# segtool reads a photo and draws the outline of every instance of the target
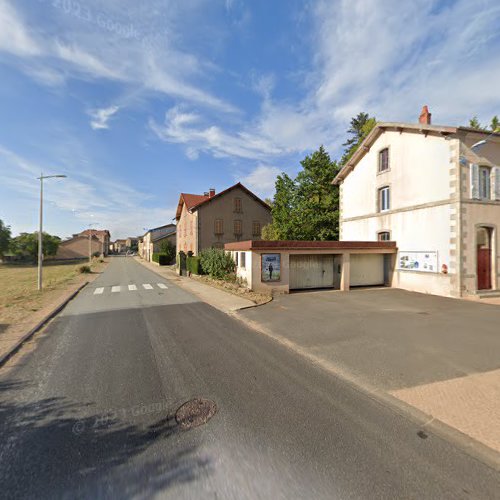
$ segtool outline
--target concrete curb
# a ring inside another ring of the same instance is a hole
[[[23,344],[27,341],[47,323],[60,312],[64,309],[69,302],[86,286],[90,283],[87,281],[80,286],[68,297],[46,316],[36,325],[19,339],[11,348],[8,352],[0,356],[0,367],[4,365],[15,353],[19,351]]]

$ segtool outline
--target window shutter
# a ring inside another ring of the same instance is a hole
[[[491,197],[495,200],[500,201],[500,167],[494,167],[493,170],[493,184],[494,188],[493,197]]]
[[[472,199],[479,199],[479,166],[476,164],[470,164],[470,195]]]

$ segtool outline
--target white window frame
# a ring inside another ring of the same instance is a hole
[[[491,187],[492,183],[491,180],[492,175],[491,168],[486,166],[479,166],[479,198],[482,200],[491,200]],[[486,176],[483,175],[486,174]]]
[[[384,186],[378,189],[378,196],[379,212],[385,212],[389,210],[390,210],[391,206],[390,199],[390,187],[388,186]]]

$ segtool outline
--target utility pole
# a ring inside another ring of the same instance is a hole
[[[50,178],[66,178],[66,175],[54,175],[44,176],[42,172],[39,178],[40,182],[40,196],[39,219],[38,244],[38,290],[41,291],[43,286],[42,278],[43,258],[43,180]]]

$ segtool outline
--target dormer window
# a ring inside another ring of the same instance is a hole
[[[378,173],[379,172],[383,172],[389,170],[389,149],[387,148],[383,148],[379,153]]]

